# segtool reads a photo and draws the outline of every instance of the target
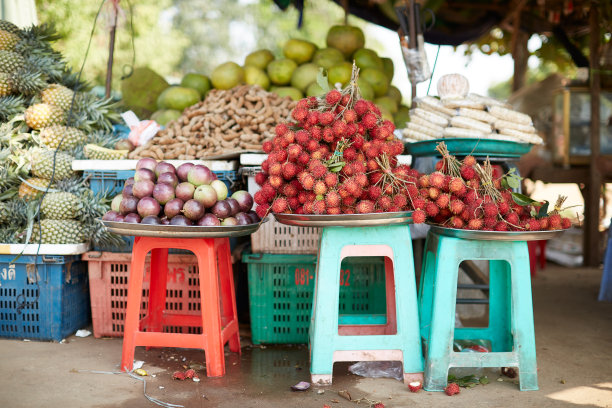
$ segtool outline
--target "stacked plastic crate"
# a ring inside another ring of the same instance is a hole
[[[243,254],[242,260],[248,267],[248,279],[252,340],[253,344],[307,343],[313,294],[315,285],[317,253],[320,237],[319,228],[289,226],[279,223],[271,217],[251,238],[251,252]],[[341,266],[340,291],[340,313],[349,315],[354,314],[384,314],[386,310],[385,295],[384,260],[368,258],[350,258],[344,260]],[[266,156],[262,154],[243,154],[240,159],[241,163],[241,173],[248,187],[248,191],[253,195],[260,187],[253,180]]]

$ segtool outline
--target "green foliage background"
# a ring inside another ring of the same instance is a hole
[[[178,81],[182,75],[188,72],[210,73],[216,65],[230,60],[242,64],[246,55],[259,48],[268,48],[278,56],[282,55],[281,45],[290,38],[303,38],[325,47],[326,32],[331,25],[342,22],[344,14],[341,8],[329,0],[311,0],[306,2],[304,25],[301,30],[297,29],[298,11],[291,7],[283,13],[271,0],[157,0],[153,1],[131,0],[134,17],[136,60],[135,66],[148,66],[167,78],[174,78]],[[94,19],[101,1],[90,0],[76,3],[72,0],[36,0],[39,21],[54,24],[63,37],[55,46],[76,70],[81,66]],[[83,76],[94,85],[104,85],[108,53],[109,33],[106,21],[109,15],[103,12],[97,24]],[[130,5],[127,0],[121,0],[120,5],[126,13],[117,30],[113,76],[113,89],[118,90],[123,69],[132,62],[132,51],[130,27]],[[356,19],[349,22],[361,25],[366,23]]]

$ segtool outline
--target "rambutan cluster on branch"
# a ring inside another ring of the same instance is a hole
[[[263,150],[269,155],[262,165],[262,172],[256,175],[256,181],[262,188],[254,197],[258,214],[263,217],[269,212],[307,214],[346,214],[405,211],[414,209],[413,201],[418,197],[417,181],[420,174],[406,165],[398,165],[397,156],[403,153],[403,142],[394,136],[395,127],[391,121],[383,120],[379,108],[372,102],[361,99],[357,85],[357,69],[354,68],[352,81],[343,91],[331,90],[321,98],[311,97],[300,100],[291,115],[295,122],[278,124],[275,130],[277,136],[271,141],[263,144]]]

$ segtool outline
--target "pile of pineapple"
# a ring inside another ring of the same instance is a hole
[[[21,29],[9,22],[0,20],[0,243],[34,243],[65,244],[92,241],[97,245],[121,243],[118,237],[108,234],[98,220],[108,209],[109,199],[101,195],[94,195],[84,180],[72,170],[72,160],[87,158],[85,152],[113,146],[117,141],[112,132],[112,124],[119,119],[117,107],[111,100],[101,99],[86,90],[87,85],[67,66],[61,54],[51,48],[51,42],[59,38],[52,27],[44,25]],[[95,144],[93,149],[84,147]]]

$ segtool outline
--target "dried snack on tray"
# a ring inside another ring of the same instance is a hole
[[[472,129],[468,129],[455,127],[449,127],[444,129],[444,134],[443,132],[444,137],[455,138],[485,138],[486,134],[480,131]]]
[[[446,117],[450,117],[456,115],[456,111],[452,109],[445,107],[441,101],[433,97],[429,96],[422,96],[424,97],[415,98],[414,102],[416,103],[416,106],[425,110],[429,110]]]
[[[170,123],[145,145],[139,147],[130,153],[129,158],[134,159],[149,157],[160,160],[176,159],[183,160],[190,160],[249,150],[260,150],[264,141],[273,138],[275,124],[290,119],[290,113],[296,103],[287,97],[281,97],[256,86],[244,85],[227,90],[212,90],[204,100],[186,109],[181,117]]]
[[[479,131],[486,134],[492,132],[492,127],[490,124],[466,117],[456,116],[451,119],[451,126],[456,127]]]
[[[408,123],[411,123],[424,127],[428,128],[437,134],[441,135],[444,129],[442,126],[439,126],[428,121],[422,118],[417,116],[414,116],[410,118],[410,122]]]
[[[543,139],[539,136],[537,134],[521,132],[513,129],[503,129],[499,130],[499,134],[510,136],[516,138],[514,139],[519,139],[527,143],[538,144],[543,144]]]
[[[512,109],[512,106],[508,104],[493,98],[476,94],[471,93],[467,95],[467,99],[480,103],[488,107],[497,106],[503,107],[505,108]]]
[[[526,125],[532,125],[532,121],[530,116],[510,109],[498,106],[494,106],[489,108],[489,113],[494,116],[500,119]]]
[[[526,125],[514,122],[503,120],[498,118],[494,123],[495,129],[513,129],[521,132],[535,134],[537,132],[534,126],[530,125]]]
[[[423,133],[408,128],[404,128],[402,133],[404,140],[409,140],[420,141],[431,140],[435,139],[435,138]]]
[[[478,110],[485,110],[485,105],[479,102],[467,99],[452,99],[450,100],[445,100],[442,102],[445,107],[450,109],[467,108]]]
[[[487,123],[493,123],[498,120],[500,120],[485,111],[467,108],[460,108],[458,111],[459,116],[461,116],[476,120]]]
[[[406,128],[407,128],[432,137],[433,138],[437,138],[442,137],[443,133],[443,128],[440,128],[440,130],[435,130],[428,127],[422,126],[417,124],[413,122],[409,122],[406,124]]]
[[[416,116],[426,120],[438,126],[444,127],[448,126],[449,122],[448,118],[440,114],[420,108],[415,108],[410,111],[411,117]]]

